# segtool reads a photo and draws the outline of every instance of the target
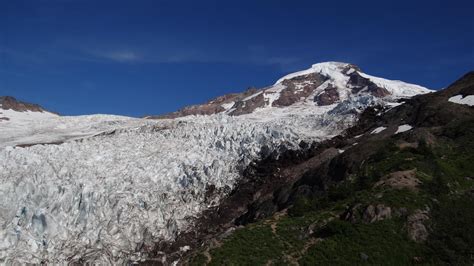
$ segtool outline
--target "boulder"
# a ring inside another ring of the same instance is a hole
[[[385,220],[386,219],[390,219],[392,216],[392,212],[391,208],[386,206],[382,204],[377,204],[376,206],[373,205],[369,205],[365,210],[362,217],[362,220],[367,223],[373,223],[379,221]]]
[[[409,215],[407,218],[407,226],[408,234],[409,238],[416,242],[422,242],[426,241],[427,237],[428,237],[429,233],[425,225],[424,224],[425,221],[429,220],[429,212],[426,210],[421,210],[417,209],[419,210],[415,210],[413,214]]]

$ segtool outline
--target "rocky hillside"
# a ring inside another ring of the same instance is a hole
[[[417,96],[390,110],[381,107],[369,108],[362,114],[358,123],[339,136],[321,143],[301,143],[299,150],[273,154],[248,167],[241,183],[218,208],[204,214],[193,233],[182,234],[175,245],[188,247],[175,253],[174,258],[183,264],[200,265],[271,265],[292,264],[296,265],[413,264],[436,264],[469,265],[473,263],[474,243],[474,163],[474,103],[474,71],[466,75],[443,91]]]

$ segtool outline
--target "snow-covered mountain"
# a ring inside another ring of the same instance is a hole
[[[29,146],[39,144],[60,144],[66,141],[80,139],[123,127],[130,127],[134,121],[140,120],[128,117],[108,115],[62,116],[46,110],[39,105],[23,102],[9,96],[2,96],[0,100],[0,148],[10,146]]]
[[[383,99],[387,101],[393,101],[398,99],[428,92],[426,88],[420,86],[399,81],[394,81],[371,76],[364,73],[355,65],[337,62],[326,62],[312,65],[309,69],[289,74],[281,78],[273,85],[259,90],[254,88],[248,90],[242,93],[231,94],[222,96],[210,101],[206,104],[190,106],[176,112],[155,118],[173,118],[191,115],[206,115],[220,113],[231,115],[242,115],[257,112],[271,107],[282,108],[295,105],[304,105],[325,106],[340,103],[346,100],[353,101],[360,97],[373,96],[374,99]]]
[[[429,92],[425,87],[373,77],[363,73],[355,65],[329,62],[313,65],[310,69],[285,76],[270,87],[220,97],[206,104],[189,107],[170,115],[158,117],[171,119],[137,119],[104,115],[73,117],[59,117],[55,115],[27,120],[10,115],[10,120],[0,122],[0,263],[23,262],[39,263],[86,262],[116,263],[142,260],[160,241],[172,241],[178,233],[191,229],[193,219],[209,207],[218,205],[220,200],[231,192],[236,185],[243,170],[253,161],[282,147],[296,149],[301,141],[320,141],[337,135],[356,121],[360,112],[368,106],[379,105],[390,107],[397,104],[398,99]],[[59,145],[44,145],[52,142]]]

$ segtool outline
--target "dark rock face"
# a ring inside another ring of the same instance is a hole
[[[181,111],[181,115],[175,116],[175,117],[191,115],[208,115],[217,113],[221,112],[225,110],[223,107],[214,105],[204,105],[200,106],[191,106],[186,108]],[[173,116],[171,117],[167,117],[170,118],[174,118]]]
[[[13,97],[7,96],[3,96],[1,97],[0,98],[0,109],[9,110],[13,110],[19,112],[25,112],[29,111],[34,112],[43,112],[47,111],[40,106],[36,104],[32,104],[19,101]]]
[[[318,73],[312,73],[312,74],[301,76],[295,77],[295,78],[283,81],[283,85],[288,86],[283,90],[281,91],[280,96],[277,100],[273,102],[273,106],[277,106],[281,107],[285,106],[289,106],[301,100],[301,99],[305,99],[309,96],[321,85],[329,78]]]
[[[336,88],[330,86],[324,90],[324,92],[316,96],[315,97],[314,101],[319,105],[321,106],[334,104],[335,102],[339,101],[339,94]]]
[[[160,116],[153,116],[147,118],[156,119],[174,118],[191,115],[208,115],[220,113],[228,110],[228,114],[236,116],[252,113],[255,109],[267,106],[270,104],[265,98],[270,95],[279,92],[274,92],[265,88],[262,89],[250,88],[243,93],[231,94],[219,97],[204,104],[186,107],[176,112]],[[303,76],[299,76],[289,80],[285,80],[282,85],[287,86],[279,93],[278,97],[272,104],[272,106],[279,107],[289,106],[305,99],[311,95],[320,85],[329,78],[317,73],[313,73]],[[233,106],[227,109],[223,107],[224,104]]]
[[[426,127],[442,127],[452,123],[467,120],[474,117],[474,108],[464,105],[449,102],[448,100],[450,97],[464,93],[467,95],[474,95],[474,72],[471,72],[444,90],[437,92],[424,95],[419,95],[405,101],[403,105],[386,113],[381,119],[382,124],[397,120],[404,121],[412,126],[421,128]]]
[[[191,115],[208,115],[221,112],[225,110],[221,105],[225,103],[230,102],[237,96],[234,94],[224,96],[220,97],[208,103],[201,105],[194,105],[186,107],[178,111],[164,115],[158,116],[153,116],[148,118],[155,119],[171,119],[184,116]]]
[[[146,118],[153,119],[171,119],[191,115],[208,115],[220,113],[226,110],[222,105],[227,104],[233,104],[232,108],[235,109],[236,113],[231,115],[245,114],[254,111],[248,106],[255,106],[259,104],[254,102],[248,105],[244,105],[242,101],[248,97],[257,93],[259,90],[255,88],[251,87],[244,92],[240,93],[229,94],[222,96],[218,97],[204,104],[198,105],[194,105],[186,107],[178,111],[171,113],[163,115],[157,116],[150,116]],[[240,109],[246,109],[244,110],[238,110]],[[262,105],[263,107],[263,100]]]
[[[236,116],[252,113],[255,109],[267,106],[270,104],[265,98],[270,95],[276,93],[267,88],[257,89],[252,87],[243,93],[230,94],[219,97],[204,104],[190,106],[169,114],[158,116],[152,116],[146,117],[152,119],[163,119],[174,118],[191,115],[208,115],[220,113],[228,110],[228,114]],[[282,107],[289,106],[306,99],[322,84],[329,78],[318,73],[311,73],[311,74],[300,76],[282,82],[285,87],[279,94],[277,99],[271,105],[275,107]],[[233,105],[229,108],[224,108],[223,105]]]
[[[367,78],[362,77],[359,73],[355,72],[354,72],[350,74],[349,84],[353,85],[354,87],[352,91],[354,92],[352,93],[357,93],[365,89],[372,95],[381,98],[391,94],[391,93],[384,88],[379,87],[374,83]]]
[[[353,64],[348,64],[348,65],[343,71],[344,74],[348,75],[352,74],[349,72],[353,72],[356,71],[361,72],[361,69],[357,66]]]
[[[471,71],[466,74],[460,79],[446,89],[439,93],[445,96],[452,96],[460,94],[464,97],[468,95],[474,95],[474,71]]]
[[[229,114],[231,115],[240,115],[252,113],[254,110],[265,105],[265,101],[264,98],[263,93],[260,93],[260,94],[248,100],[244,101],[239,101],[235,103],[233,108],[235,108],[236,109]]]

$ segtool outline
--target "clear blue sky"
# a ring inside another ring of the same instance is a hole
[[[267,86],[286,73],[309,67],[313,63],[324,61],[342,61],[357,64],[367,73],[393,79],[399,79],[437,89],[446,86],[466,72],[474,69],[474,1],[404,1],[317,1],[241,0],[237,1],[159,0],[108,1],[94,0],[0,0],[0,95],[11,95],[27,101],[39,103],[54,111],[69,115],[97,113],[109,113],[136,116],[169,112],[189,104],[200,103],[222,94],[241,91],[250,86]]]

